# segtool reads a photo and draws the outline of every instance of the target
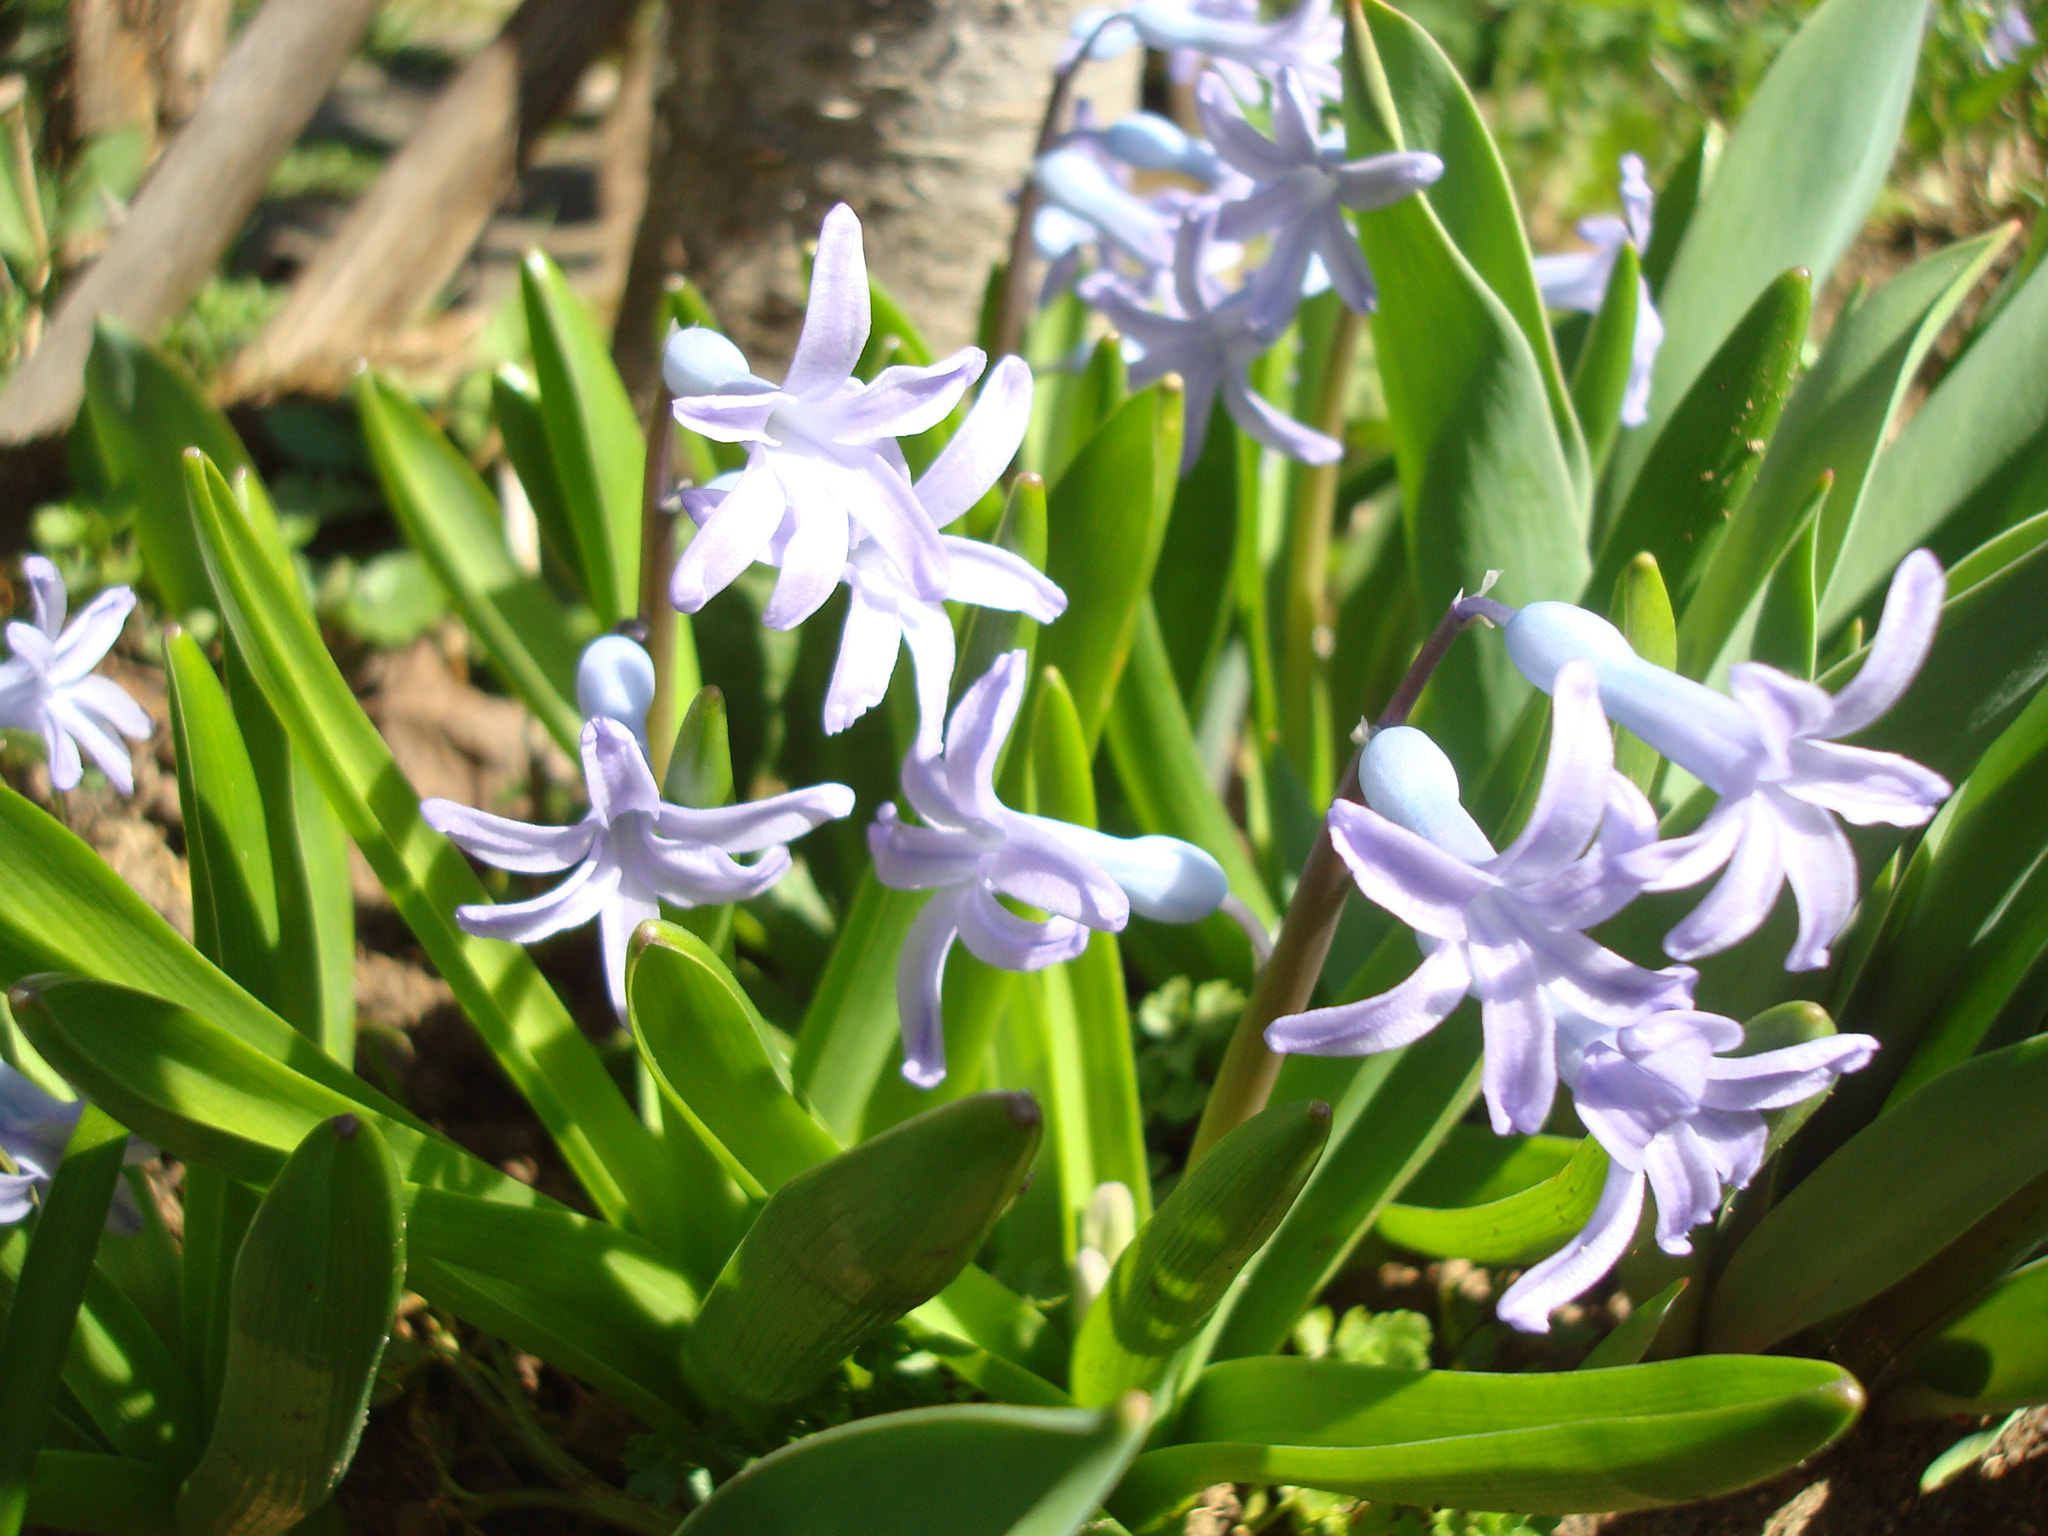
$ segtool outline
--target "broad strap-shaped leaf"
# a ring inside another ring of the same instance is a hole
[[[178,1477],[171,1469],[127,1458],[85,1451],[45,1449],[37,1459],[27,1507],[27,1519],[32,1526],[89,1533],[93,1536],[183,1536],[174,1520]]]
[[[858,1140],[868,1099],[901,1043],[895,988],[896,960],[924,898],[923,893],[893,890],[881,885],[870,870],[863,873],[801,1027],[792,1068],[794,1088],[842,1144]]]
[[[1977,1416],[2048,1400],[2048,1332],[2040,1324],[2048,1309],[2048,1259],[2040,1259],[2004,1277],[1912,1347],[1880,1386],[1879,1411],[1885,1418]]]
[[[1876,1295],[1936,1254],[2025,1184],[2048,1170],[2048,1119],[2038,1112],[2048,1088],[2048,1038],[2037,1038],[1974,1058],[1932,1080],[1867,1126],[1788,1192],[1729,1259],[1709,1308],[1704,1346],[1719,1351],[1765,1348]]]
[[[551,453],[538,389],[527,370],[509,363],[501,365],[492,377],[492,419],[498,430],[506,457],[530,506],[545,554],[574,581],[576,591],[587,595],[588,585],[567,504]]]
[[[317,1125],[293,1153],[263,1197],[236,1261],[229,1305],[230,1328],[222,1390],[206,1447],[180,1490],[178,1523],[186,1529],[282,1536],[330,1495],[355,1453],[405,1274],[404,1220],[398,1171],[373,1124],[347,1114]]]
[[[1502,571],[1497,596],[1513,605],[1580,590],[1586,578],[1585,511],[1559,438],[1544,370],[1516,318],[1453,241],[1424,195],[1358,216],[1358,237],[1382,291],[1372,329],[1399,469],[1410,551],[1425,611],[1435,611],[1461,590],[1476,591],[1490,570]],[[1440,671],[1428,724],[1454,757],[1484,760],[1506,735],[1527,692],[1499,647],[1457,647]],[[1349,154],[1361,156],[1400,147],[1402,130],[1379,117],[1368,82],[1386,77],[1361,12],[1347,14],[1345,112]]]
[[[1091,1305],[1075,1342],[1070,1378],[1074,1398],[1086,1407],[1109,1403],[1128,1390],[1151,1388],[1167,1369],[1170,1356],[1198,1333],[1248,1258],[1264,1243],[1301,1189],[1329,1137],[1330,1106],[1315,1100],[1273,1105],[1235,1129],[1194,1165],[1119,1257],[1101,1294]]]
[[[1659,667],[1677,668],[1677,631],[1670,596],[1655,556],[1644,550],[1628,560],[1617,580],[1609,616],[1641,658]],[[1618,725],[1615,729],[1615,767],[1646,794],[1650,793],[1662,761],[1659,752]]]
[[[661,1180],[654,1142],[621,1097],[595,1052],[522,948],[469,936],[456,924],[454,909],[486,898],[462,853],[421,819],[417,798],[323,645],[317,630],[250,535],[244,516],[212,466],[195,453],[185,463],[188,493],[200,542],[224,617],[261,688],[353,838],[505,1071],[533,1108],[600,1209],[616,1221],[629,1213],[657,1234],[670,1231],[676,1215]]]
[[[1532,1188],[1564,1170],[1578,1153],[1580,1140],[1557,1135],[1497,1136],[1487,1126],[1459,1123],[1444,1136],[1431,1159],[1407,1182],[1402,1191],[1408,1204],[1444,1208],[1484,1204]]]
[[[961,1274],[1022,1182],[1040,1140],[1041,1117],[1035,1101],[1025,1093],[981,1093],[930,1110],[790,1179],[769,1199],[705,1299],[689,1338],[690,1371],[709,1390],[740,1405],[775,1405],[802,1397],[865,1339],[936,1295]]]
[[[1571,397],[1577,418],[1586,433],[1588,458],[1595,468],[1603,464],[1617,434],[1632,365],[1641,289],[1641,266],[1633,244],[1624,242],[1616,253],[1599,310],[1593,318],[1576,359],[1571,380]]]
[[[1043,475],[1049,486],[1058,487],[1076,456],[1130,396],[1121,336],[1111,333],[1099,340],[1084,367],[1060,390],[1044,448]]]
[[[1086,747],[1092,752],[1112,703],[1137,625],[1139,607],[1152,582],[1176,487],[1182,435],[1182,394],[1164,381],[1124,401],[1085,444],[1047,498],[1046,573],[1067,595],[1068,611],[1038,637],[1037,663],[1058,667],[1071,693]]]
[[[521,572],[506,546],[499,507],[466,460],[406,396],[367,369],[358,375],[352,393],[386,499],[411,545],[425,558],[494,665],[565,749],[574,751],[583,720],[574,700],[579,649],[560,602],[538,577]]]
[[[1108,1507],[1133,1529],[1217,1481],[1295,1484],[1391,1502],[1459,1507],[1503,1506],[1534,1514],[1634,1509],[1707,1497],[1758,1482],[1818,1452],[1846,1431],[1864,1403],[1861,1387],[1837,1366],[1814,1360],[1720,1356],[1561,1374],[1480,1374],[1409,1370],[1289,1357],[1226,1361],[1205,1370],[1159,1446],[1136,1461]]]
[[[963,1404],[865,1418],[799,1440],[746,1467],[685,1521],[677,1536],[755,1536],[772,1531],[803,1531],[806,1536],[1056,1536],[1075,1536],[1097,1511],[1143,1440],[1150,1416],[1142,1395],[1098,1411]]]
[[[1649,422],[1618,443],[1608,485],[1617,500],[1626,499],[1646,458],[1706,366],[1765,289],[1789,269],[1803,268],[1821,288],[1862,227],[1887,173],[1909,100],[1928,0],[1827,0],[1807,20],[1761,81],[1693,211],[1658,298],[1666,331],[1653,374]]]
[[[1660,1329],[1692,1282],[1682,1276],[1630,1311],[1629,1315],[1590,1351],[1579,1370],[1596,1370],[1638,1364],[1655,1342]]]
[[[586,593],[604,625],[610,625],[637,612],[644,436],[601,332],[552,259],[535,249],[521,263],[521,286],[546,438],[586,580]]]
[[[1553,1252],[1585,1226],[1598,1202],[1607,1172],[1607,1158],[1596,1143],[1587,1137],[1570,1163],[1540,1184],[1493,1201],[1455,1209],[1394,1203],[1381,1212],[1378,1222],[1379,1235],[1398,1246],[1437,1258],[1461,1257],[1482,1264],[1520,1264]]]
[[[1642,551],[1653,555],[1683,614],[1705,550],[1722,536],[1726,515],[1741,502],[1759,469],[1767,442],[1789,395],[1810,315],[1811,286],[1806,272],[1794,270],[1767,286],[1696,378],[1683,403],[1672,414],[1603,543],[1587,592],[1589,601],[1602,601],[1629,560]]]

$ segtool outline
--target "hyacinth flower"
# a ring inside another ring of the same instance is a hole
[[[0,727],[36,732],[45,742],[52,787],[67,792],[82,780],[82,750],[124,796],[134,791],[133,768],[129,750],[121,738],[144,741],[154,733],[150,716],[118,684],[93,672],[112,647],[136,601],[126,585],[103,590],[67,625],[68,591],[54,564],[33,554],[23,560],[23,575],[29,585],[34,622],[11,621],[5,630],[11,657],[0,665]]]
[[[1091,10],[1077,17],[1071,33],[1079,43],[1094,37],[1089,58],[1111,58],[1139,44],[1167,54],[1177,65],[1176,78],[1184,82],[1194,76],[1194,60],[1206,59],[1242,101],[1257,101],[1262,80],[1275,79],[1283,69],[1297,69],[1320,98],[1335,101],[1341,93],[1341,76],[1335,64],[1342,47],[1342,21],[1333,14],[1330,0],[1307,0],[1279,22],[1263,22],[1255,0],[1147,0],[1122,12]]]
[[[1274,343],[1286,320],[1276,327],[1258,311],[1258,296],[1249,285],[1224,295],[1206,265],[1218,217],[1215,207],[1192,207],[1179,226],[1174,250],[1172,295],[1176,312],[1165,313],[1145,307],[1108,273],[1099,272],[1082,281],[1081,292],[1140,352],[1128,374],[1133,387],[1141,388],[1170,372],[1180,374],[1186,390],[1183,475],[1199,458],[1212,406],[1219,394],[1230,417],[1252,438],[1304,462],[1325,465],[1343,456],[1340,442],[1283,414],[1251,388],[1249,368]]]
[[[1410,726],[1375,732],[1361,752],[1360,781],[1366,805],[1340,800],[1329,810],[1328,833],[1362,893],[1414,929],[1429,953],[1409,979],[1377,997],[1280,1018],[1265,1031],[1269,1047],[1283,1053],[1361,1056],[1405,1045],[1434,1029],[1469,993],[1481,1002],[1484,1051],[1483,1089],[1495,1132],[1536,1132],[1549,1113],[1557,1082],[1557,1012],[1565,1007],[1607,1028],[1629,1024],[1650,1008],[1688,1006],[1695,974],[1687,967],[1647,970],[1596,944],[1582,931],[1619,911],[1639,889],[1617,862],[1655,836],[1654,815],[1638,791],[1612,769],[1612,741],[1590,668],[1581,663],[1559,673],[1545,777],[1526,827],[1506,851],[1497,852],[1460,803],[1456,770],[1434,741]]]
[[[1635,1238],[1646,1190],[1656,1196],[1656,1241],[1668,1254],[1690,1253],[1689,1231],[1716,1216],[1726,1189],[1744,1188],[1762,1164],[1768,1138],[1762,1111],[1790,1107],[1828,1089],[1837,1077],[1866,1065],[1879,1043],[1867,1034],[1834,1035],[1748,1056],[1727,1056],[1743,1044],[1742,1026],[1718,1014],[1668,1009],[1618,1029],[1603,1029],[1576,1015],[1560,1012],[1561,1070],[1582,1121],[1609,1156],[1609,1170],[1599,1203],[1584,1229],[1564,1248],[1527,1271],[1502,1297],[1497,1315],[1520,1331],[1546,1332],[1549,1312],[1582,1294],[1612,1269]]]
[[[916,675],[920,750],[938,751],[956,655],[954,629],[943,603],[923,599],[877,541],[857,538],[841,575],[851,592],[839,653],[824,700],[823,723],[827,735],[843,731],[885,696],[902,646],[908,648]],[[1014,354],[997,363],[961,428],[913,486],[919,504],[936,529],[955,523],[997,482],[1017,452],[1029,422],[1033,385],[1030,367]],[[949,568],[945,600],[1024,613],[1047,624],[1066,610],[1066,594],[1021,557],[992,545],[941,533]],[[712,516],[727,493],[717,486],[682,492],[683,507],[700,524]],[[766,563],[779,563],[788,530],[788,521],[761,556]]]
[[[59,1101],[10,1065],[0,1063],[0,1149],[13,1169],[0,1166],[0,1228],[22,1222],[45,1194],[85,1105],[83,1100]],[[130,1234],[141,1229],[140,1214],[125,1183],[118,1185],[107,1223],[110,1230]],[[132,1137],[123,1158],[132,1167],[156,1155],[153,1148]]]
[[[1664,938],[1665,953],[1681,961],[1724,951],[1758,929],[1788,882],[1797,903],[1800,926],[1785,967],[1795,971],[1822,968],[1854,908],[1859,883],[1855,857],[1836,817],[1858,825],[1922,826],[1952,791],[1942,776],[1901,756],[1840,743],[1882,717],[1905,691],[1927,656],[1945,594],[1944,572],[1930,551],[1907,555],[1894,574],[1868,659],[1838,696],[1758,662],[1731,667],[1730,696],[1642,660],[1608,620],[1569,604],[1541,601],[1518,610],[1504,627],[1509,654],[1525,677],[1548,692],[1572,660],[1591,665],[1608,715],[1716,793],[1719,801],[1696,832],[1637,850],[1624,858],[1625,867],[1652,892],[1689,888],[1726,869],[1711,893]]]
[[[1197,87],[1197,108],[1203,126],[1225,162],[1253,183],[1244,198],[1225,203],[1217,214],[1216,232],[1222,239],[1241,240],[1270,231],[1273,247],[1252,283],[1259,296],[1258,323],[1276,331],[1284,327],[1299,300],[1312,258],[1318,259],[1341,300],[1356,313],[1367,314],[1376,306],[1376,289],[1360,245],[1342,210],[1379,209],[1419,191],[1441,178],[1444,164],[1434,153],[1401,151],[1347,161],[1340,134],[1325,137],[1320,130],[1320,107],[1298,69],[1281,70],[1273,92],[1271,138],[1254,128],[1220,78],[1206,76]]]
[[[2019,0],[2009,0],[1998,16],[1987,36],[1983,48],[1983,55],[1987,64],[1994,69],[2004,69],[2016,64],[2031,50],[2037,46],[2037,38],[2025,5]]]
[[[1590,251],[1537,256],[1533,264],[1543,300],[1550,308],[1595,314],[1600,310],[1617,255],[1624,244],[1632,245],[1639,254],[1647,250],[1651,236],[1654,199],[1641,158],[1631,152],[1621,158],[1620,198],[1624,214],[1590,216],[1577,224],[1578,236],[1594,248]],[[1630,367],[1619,418],[1624,426],[1639,426],[1647,420],[1652,371],[1664,332],[1646,279],[1640,282]]]
[[[753,375],[742,352],[720,334],[700,327],[675,332],[664,347],[663,370],[677,421],[712,440],[745,444],[748,462],[733,490],[679,558],[670,593],[676,608],[693,614],[759,556],[789,518],[779,580],[762,618],[771,628],[790,629],[814,612],[837,584],[857,528],[884,548],[923,598],[942,599],[947,581],[946,552],[917,504],[897,438],[922,432],[942,421],[985,366],[985,354],[969,346],[928,367],[891,366],[867,384],[852,377],[870,330],[870,298],[859,220],[845,204],[828,212],[820,234],[804,325],[784,382],[779,387]]]
[[[529,944],[597,919],[610,998],[623,1019],[626,944],[640,923],[658,915],[662,903],[681,908],[752,900],[773,886],[791,866],[787,842],[852,810],[855,794],[845,785],[828,783],[723,808],[689,808],[663,802],[638,736],[645,724],[598,714],[586,720],[578,743],[591,809],[570,826],[536,826],[434,797],[421,803],[422,818],[468,854],[493,867],[520,874],[570,873],[561,883],[540,896],[519,902],[458,907],[456,920],[471,935]],[[610,637],[597,643],[623,671],[640,674]],[[588,705],[603,689],[580,668],[579,695]],[[632,676],[613,683],[611,696],[631,700],[636,690]],[[740,864],[733,855],[760,853],[752,864]]]
[[[903,821],[893,804],[884,804],[867,832],[877,879],[891,889],[932,891],[899,952],[897,990],[907,1080],[920,1087],[934,1087],[946,1074],[940,992],[946,961],[956,938],[989,966],[1028,972],[1077,957],[1093,932],[1121,932],[1133,912],[1162,922],[1195,922],[1218,909],[1228,884],[1217,861],[1193,846],[1169,837],[1118,838],[1085,827],[1011,810],[996,797],[993,773],[1025,692],[1028,667],[1023,650],[1006,653],[962,695],[948,723],[941,753],[911,753],[902,768],[902,789],[924,825]],[[1003,905],[999,895],[1042,910],[1047,917],[1027,920]]]
[[[1034,236],[1041,254],[1055,260],[1094,242],[1107,247],[1146,273],[1164,268],[1171,261],[1173,236],[1170,220],[1124,184],[1094,147],[1068,143],[1052,149],[1038,159],[1031,174],[1044,200],[1040,214],[1051,216],[1034,222]]]

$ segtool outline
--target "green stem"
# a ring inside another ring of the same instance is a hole
[[[639,618],[645,629],[645,644],[655,667],[655,689],[645,726],[656,782],[662,781],[678,725],[676,675],[678,614],[669,601],[668,584],[677,556],[677,512],[663,506],[670,473],[670,452],[674,435],[670,396],[666,388],[657,388],[647,425],[641,540]]]
[[[1326,821],[1311,849],[1274,940],[1272,954],[1259,972],[1228,1046],[1190,1152],[1190,1167],[1232,1130],[1261,1111],[1270,1098],[1283,1058],[1268,1047],[1263,1036],[1271,1022],[1307,1009],[1350,889],[1350,877],[1328,834]],[[1477,620],[1455,601],[1425,642],[1373,729],[1382,730],[1405,723],[1423,688],[1458,634]],[[1334,798],[1359,802],[1359,753],[1355,751]]]

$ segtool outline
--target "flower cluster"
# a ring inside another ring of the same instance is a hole
[[[23,559],[23,575],[30,589],[34,623],[12,621],[5,630],[11,657],[0,665],[0,727],[35,732],[45,741],[52,786],[67,791],[80,784],[84,753],[123,794],[133,793],[133,769],[129,750],[121,738],[143,742],[154,732],[149,715],[118,684],[93,672],[114,644],[136,599],[126,586],[106,588],[67,625],[68,591],[54,564],[40,555]]]
[[[1657,1199],[1657,1241],[1670,1253],[1689,1252],[1688,1231],[1714,1216],[1725,1189],[1745,1186],[1763,1161],[1766,1112],[1810,1097],[1869,1060],[1875,1040],[1842,1034],[1745,1056],[1742,1026],[1694,1007],[1695,970],[1682,964],[1651,971],[1604,947],[1586,933],[1645,891],[1687,888],[1727,868],[1713,892],[1664,938],[1666,953],[1680,961],[1723,951],[1756,930],[1789,883],[1801,918],[1787,969],[1818,968],[1852,916],[1858,881],[1854,857],[1837,821],[1920,826],[1950,791],[1939,775],[1897,755],[1839,743],[1888,712],[1923,664],[1946,587],[1935,557],[1919,550],[1900,564],[1863,668],[1838,695],[1755,662],[1735,666],[1728,695],[1643,661],[1608,621],[1568,604],[1490,605],[1516,667],[1553,697],[1550,751],[1537,801],[1520,836],[1498,853],[1461,805],[1454,765],[1422,731],[1400,726],[1370,735],[1360,754],[1362,805],[1341,800],[1329,811],[1328,833],[1362,893],[1415,930],[1426,957],[1408,981],[1376,997],[1279,1019],[1265,1033],[1275,1051],[1358,1055],[1397,1047],[1428,1033],[1468,995],[1482,1008],[1484,1094],[1496,1132],[1537,1132],[1548,1118],[1560,1080],[1609,1160],[1608,1182],[1590,1224],[1567,1248],[1530,1270],[1503,1296],[1499,1315],[1518,1328],[1542,1332],[1549,1312],[1597,1282],[1632,1242],[1647,1189]],[[1698,830],[1663,840],[1648,800],[1613,768],[1611,721],[1632,731],[1718,796]]]
[[[1037,249],[1052,265],[1046,293],[1072,286],[1124,336],[1134,385],[1179,372],[1188,387],[1184,469],[1198,457],[1218,393],[1234,422],[1254,439],[1306,463],[1332,463],[1343,451],[1336,439],[1288,417],[1253,389],[1249,368],[1287,330],[1304,295],[1331,288],[1358,314],[1375,307],[1374,280],[1343,211],[1381,208],[1433,184],[1444,170],[1435,154],[1405,151],[1347,160],[1341,127],[1326,126],[1326,107],[1336,96],[1341,27],[1326,0],[1309,0],[1279,23],[1261,23],[1256,7],[1229,0],[1149,0],[1126,13],[1091,12],[1076,22],[1076,39],[1094,38],[1091,57],[1104,57],[1140,41],[1185,60],[1204,56],[1213,68],[1196,82],[1197,112],[1206,143],[1145,112],[1101,130],[1083,113],[1072,132],[1040,159],[1033,177],[1043,201],[1033,228]],[[1180,179],[1140,194],[1131,185],[1134,172],[1171,173]],[[1247,119],[1245,106],[1263,101],[1270,107],[1270,136]],[[1264,259],[1248,268],[1246,251],[1258,243]]]

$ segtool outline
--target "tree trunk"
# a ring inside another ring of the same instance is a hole
[[[668,78],[658,99],[652,182],[615,337],[615,355],[637,399],[650,397],[655,378],[657,322],[664,276],[680,270],[698,285],[758,368],[773,372],[792,350],[803,310],[803,249],[832,203],[847,201],[863,219],[870,267],[942,351],[973,339],[989,265],[1003,253],[1015,213],[1010,198],[1025,174],[1056,58],[1081,0],[668,0]],[[1094,68],[1084,86],[1106,113],[1125,109],[1136,91],[1134,57]],[[1119,86],[1120,100],[1102,101],[1104,86]]]

